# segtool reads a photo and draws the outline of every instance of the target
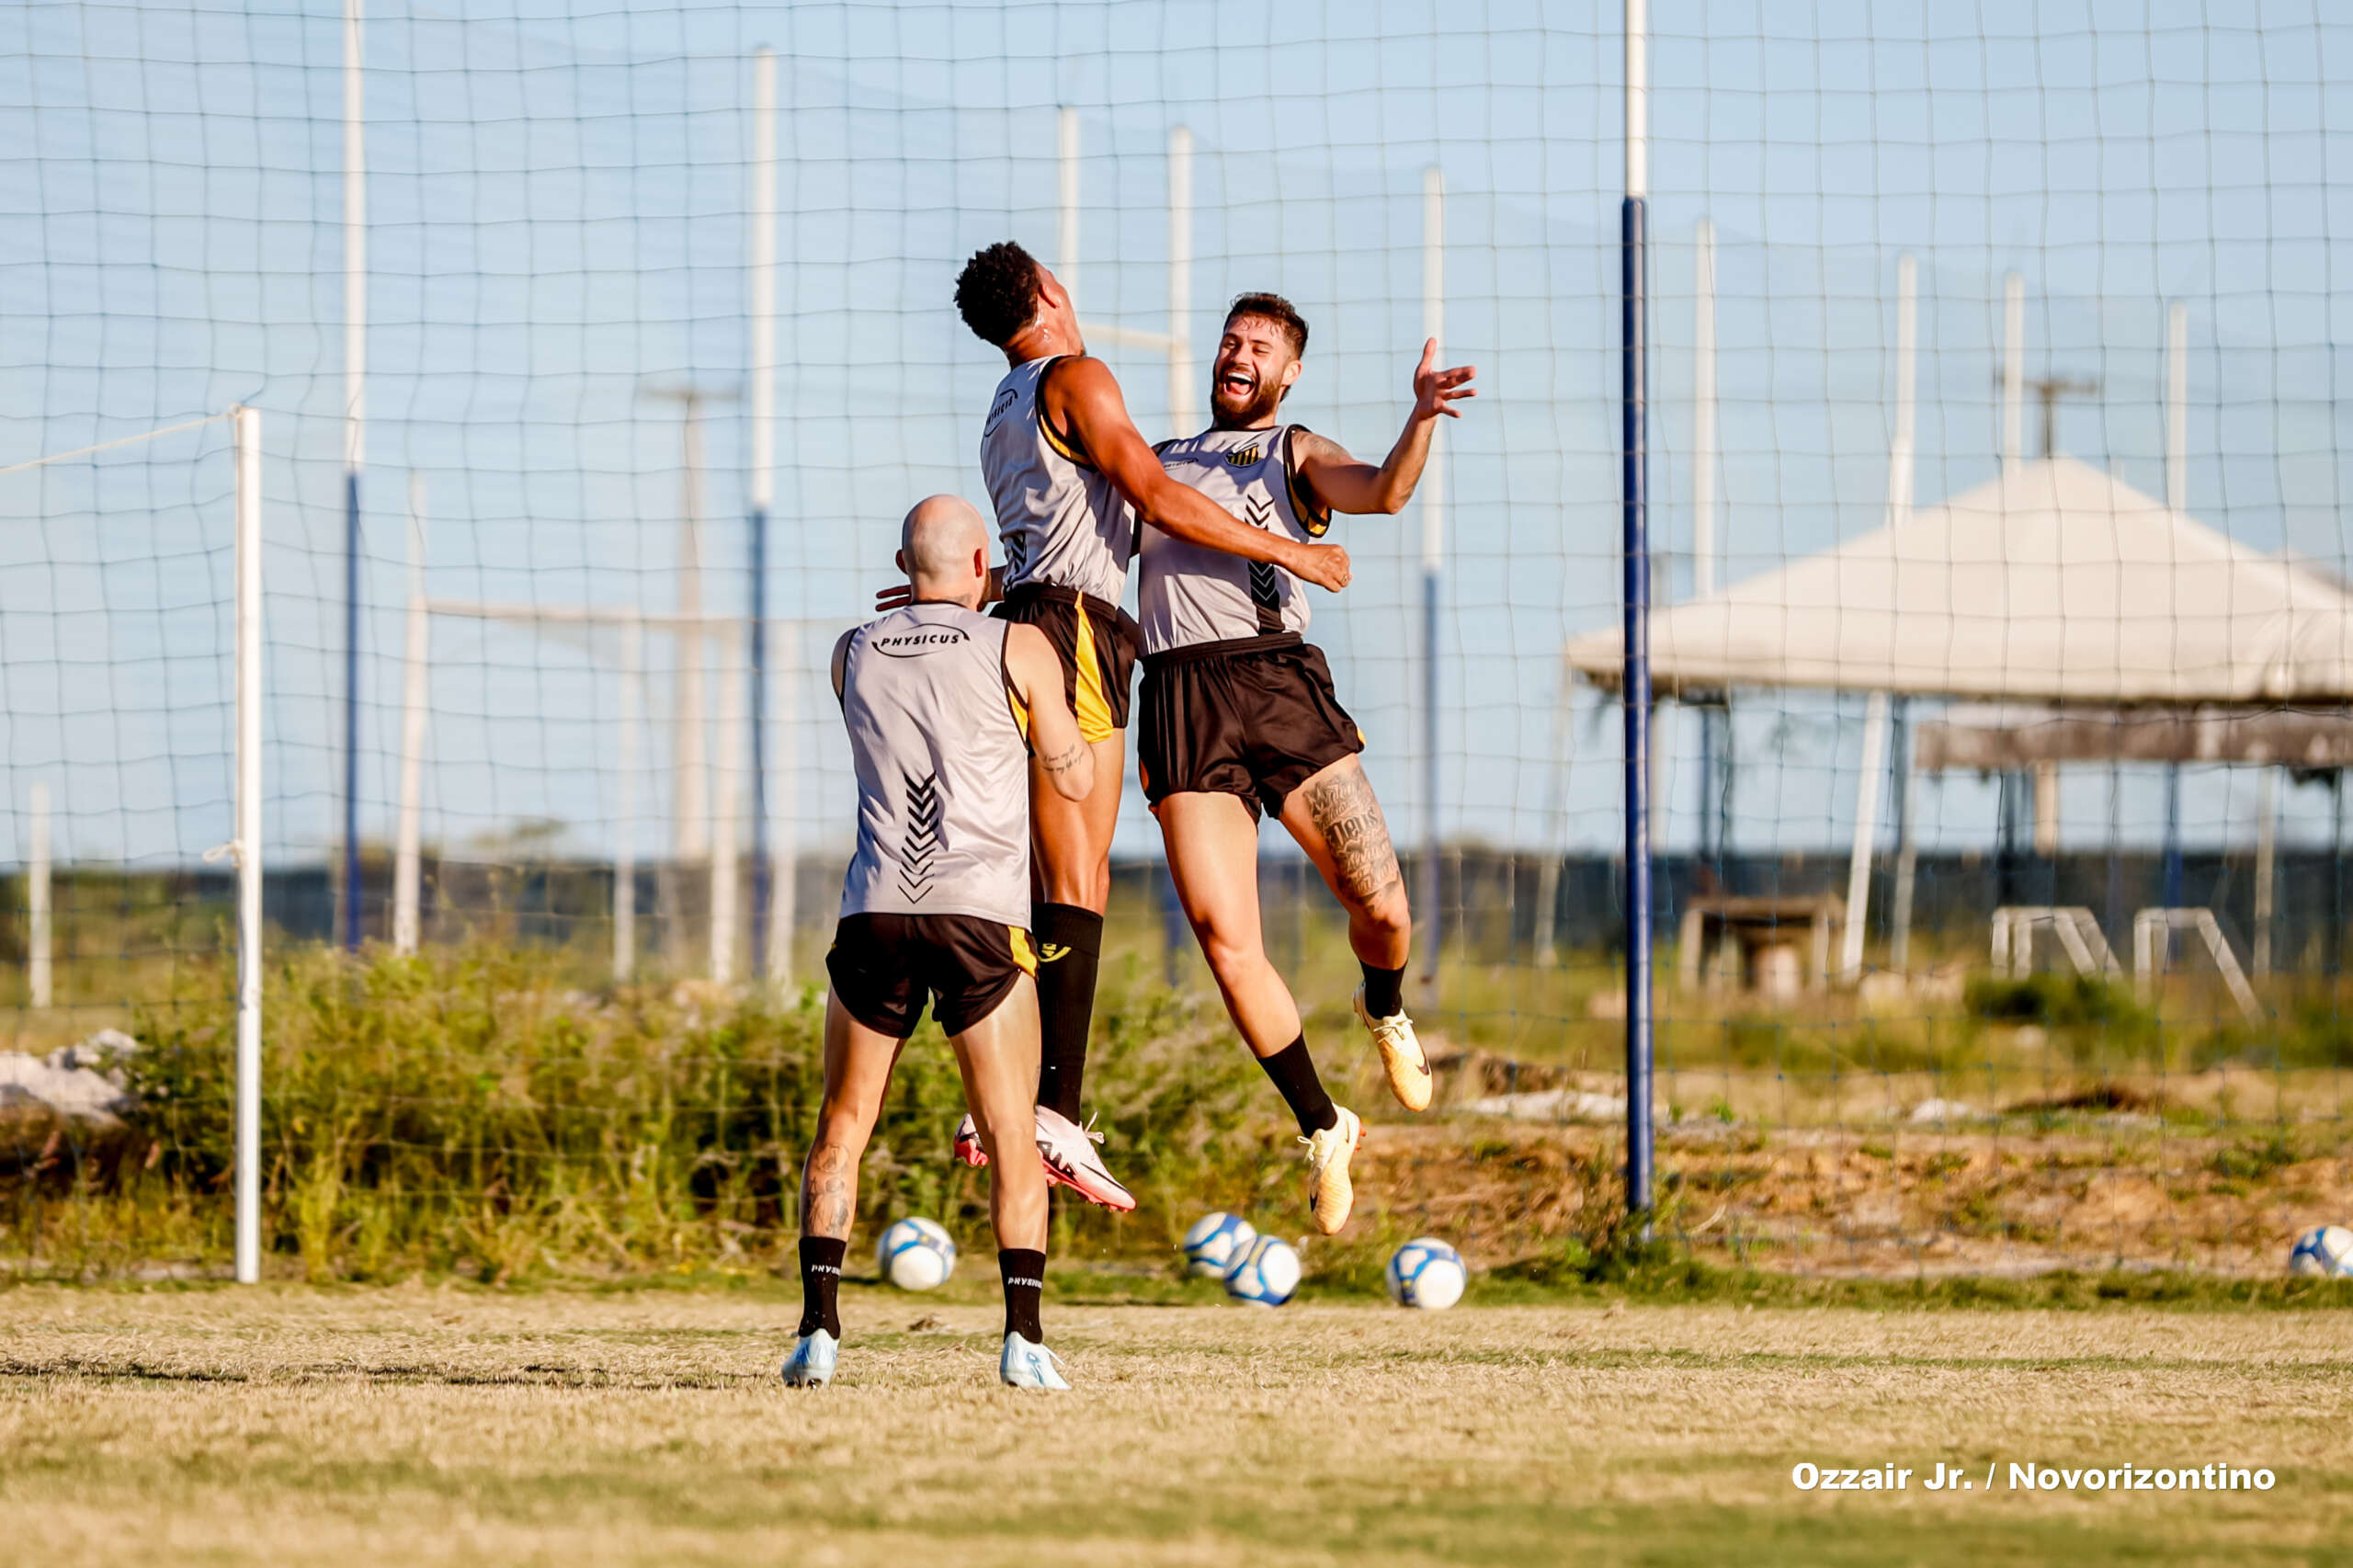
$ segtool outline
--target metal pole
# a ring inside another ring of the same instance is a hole
[[[423,474],[412,471],[408,484],[408,594],[404,655],[403,718],[393,891],[392,944],[396,954],[414,954],[420,941],[422,754],[427,732],[429,631],[430,619],[425,578],[426,517]]]
[[[238,875],[238,914],[234,1172],[235,1277],[239,1283],[256,1283],[260,1271],[260,1213],[262,938],[262,631],[260,414],[241,404],[232,414],[235,508],[234,814],[233,857]]]
[[[1621,210],[1621,339],[1624,643],[1622,687],[1624,788],[1628,1113],[1627,1202],[1630,1212],[1647,1213],[1653,1201],[1651,926],[1653,897],[1648,802],[1651,688],[1648,652],[1649,553],[1647,538],[1646,373],[1646,0],[1625,0],[1625,194]]]
[[[51,795],[46,781],[35,781],[30,788],[29,856],[27,896],[28,925],[28,980],[30,1007],[46,1010],[53,1002],[51,882]]]
[[[1715,508],[1718,417],[1717,396],[1715,230],[1711,221],[1701,219],[1695,232],[1694,329],[1694,403],[1692,452],[1693,540],[1693,597],[1702,599],[1716,591],[1717,546]],[[1717,729],[1722,716],[1717,706],[1702,705],[1698,711],[1699,724],[1698,860],[1718,869],[1717,791]]]
[[[1420,882],[1414,902],[1426,1006],[1435,1007],[1438,1003],[1439,955],[1442,939],[1440,675],[1441,602],[1445,517],[1443,432],[1433,428],[1422,482],[1422,567],[1424,608],[1425,828]],[[1423,324],[1426,337],[1439,341],[1442,359],[1445,303],[1444,251],[1444,184],[1442,171],[1435,165],[1426,168],[1423,180]]]
[[[1169,329],[1168,364],[1170,416],[1176,437],[1183,437],[1197,433],[1199,424],[1192,363],[1188,336],[1190,302],[1193,187],[1192,176],[1193,139],[1188,128],[1179,125],[1171,129],[1168,146],[1169,220]]]
[[[773,504],[775,393],[776,372],[777,63],[773,51],[762,47],[755,55],[752,179],[749,206],[750,409],[748,499],[750,699],[751,961],[756,978],[768,974],[767,923],[770,915],[771,877],[768,834],[766,726],[767,708],[767,555],[769,519]]]
[[[2272,969],[2275,896],[2278,769],[2266,765],[2260,770],[2258,790],[2258,825],[2254,896],[2254,926],[2251,959],[2253,971],[2258,976],[2268,976]]]
[[[635,959],[636,856],[640,715],[642,708],[642,625],[633,619],[622,628],[622,671],[620,710],[620,806],[614,853],[614,883],[612,894],[613,975],[617,984],[631,979]]]
[[[2018,468],[2021,459],[2023,437],[2023,412],[2024,294],[2022,276],[2013,271],[2006,276],[2005,284],[2001,445],[2002,472],[2006,479]]]
[[[745,682],[739,642],[733,623],[723,624],[716,639],[721,670],[718,702],[719,746],[714,775],[711,853],[709,878],[710,914],[709,927],[710,979],[722,985],[733,982],[738,922],[741,790]]]
[[[1894,807],[1897,829],[1897,859],[1891,904],[1890,968],[1899,973],[1908,972],[1909,945],[1916,882],[1916,784],[1908,699],[1898,699],[1893,706],[1892,740],[1896,775]]]
[[[2177,513],[2187,513],[2187,404],[2188,401],[2187,308],[2182,302],[2174,302],[2168,310],[2165,479],[2167,506]]]
[[[1872,692],[1869,698],[1862,745],[1841,956],[1841,974],[1849,981],[1859,977],[1862,969],[1867,926],[1872,847],[1877,834],[1879,800],[1889,721],[1889,698],[1886,692]]]
[[[681,526],[676,597],[681,626],[675,638],[674,784],[674,859],[684,867],[704,858],[710,848],[706,722],[704,710],[706,638],[701,619],[703,601],[700,566],[702,484],[701,396],[689,387],[676,393],[682,405],[681,449]]]
[[[2164,804],[2163,903],[2167,909],[2181,907],[2183,895],[2183,870],[2180,835],[2180,766],[2177,762],[2165,765]],[[2171,938],[2168,934],[2167,947],[2170,953]]]
[[[362,935],[361,856],[358,837],[361,535],[360,478],[364,466],[366,342],[366,187],[362,0],[345,0],[343,41],[344,139],[345,474],[346,478],[346,750],[344,815],[344,943],[356,951]]]

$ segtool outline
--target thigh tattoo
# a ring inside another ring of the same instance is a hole
[[[1401,881],[1397,859],[1382,816],[1368,779],[1359,769],[1350,769],[1312,787],[1307,801],[1310,818],[1322,835],[1332,856],[1342,888],[1358,901],[1370,904]]]

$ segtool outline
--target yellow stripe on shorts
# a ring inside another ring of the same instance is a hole
[[[1097,649],[1094,630],[1083,599],[1075,604],[1077,631],[1074,656],[1075,664],[1075,714],[1083,739],[1090,744],[1110,738],[1116,733],[1112,707],[1104,687],[1101,659]]]
[[[1037,960],[1030,944],[1029,933],[1022,927],[1008,926],[1007,930],[1013,957],[1022,970],[1034,978],[1037,971]]]

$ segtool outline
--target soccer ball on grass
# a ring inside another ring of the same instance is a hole
[[[2353,1277],[2353,1231],[2342,1226],[2327,1225],[2306,1232],[2295,1244],[2289,1261],[2289,1273],[2299,1276],[2336,1278]]]
[[[892,1284],[906,1290],[929,1290],[946,1282],[954,1269],[958,1250],[946,1230],[932,1220],[913,1217],[901,1220],[888,1227],[878,1241],[876,1256],[879,1272]]]
[[[1222,1210],[1201,1217],[1186,1234],[1180,1247],[1187,1260],[1187,1272],[1199,1278],[1222,1279],[1233,1262],[1257,1239],[1257,1233],[1246,1220]]]
[[[1294,1294],[1302,1274],[1298,1254],[1290,1244],[1276,1236],[1259,1235],[1238,1256],[1225,1273],[1225,1288],[1231,1297],[1251,1304],[1268,1307],[1280,1306]]]
[[[1427,1310],[1442,1310],[1458,1302],[1467,1286],[1467,1269],[1457,1249],[1442,1240],[1426,1236],[1408,1241],[1394,1253],[1385,1270],[1385,1282],[1392,1300],[1404,1307]]]

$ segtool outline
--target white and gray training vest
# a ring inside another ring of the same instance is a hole
[[[1066,587],[1116,605],[1121,598],[1129,565],[1136,550],[1136,522],[1131,507],[1072,437],[1049,426],[1039,398],[1045,374],[1063,356],[1048,356],[1014,367],[1002,380],[991,402],[981,441],[981,465],[997,518],[1004,552],[1004,587],[1008,591],[1032,582]]]
[[[1283,633],[1304,634],[1312,617],[1303,585],[1285,569],[1173,539],[1148,524],[1142,528],[1140,603],[1144,651],[1148,655],[1184,647]],[[1295,474],[1291,439],[1301,426],[1256,429],[1211,429],[1192,437],[1168,441],[1157,449],[1165,471],[1246,523],[1309,543],[1324,537],[1331,520]]]
[[[858,790],[858,845],[844,882],[840,914],[964,915],[1027,929],[1030,919],[1029,778],[1026,715],[1017,717],[1004,662],[1008,624],[953,604],[921,601],[874,620],[852,632],[844,662],[841,699]]]

